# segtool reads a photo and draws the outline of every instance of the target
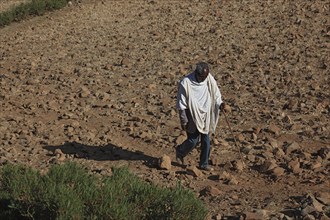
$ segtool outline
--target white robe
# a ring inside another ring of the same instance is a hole
[[[179,83],[178,93],[177,100],[177,110],[184,110],[189,109],[194,122],[199,132],[205,134],[210,133],[214,133],[216,128],[219,117],[219,109],[222,102],[221,94],[216,82],[213,76],[209,73],[207,78],[202,82],[198,83],[195,77],[195,73],[193,72],[183,78]]]

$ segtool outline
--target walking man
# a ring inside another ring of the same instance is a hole
[[[201,62],[196,64],[196,69],[191,73],[184,77],[179,83],[178,87],[177,102],[176,104],[179,111],[180,120],[182,129],[186,131],[187,135],[187,139],[180,145],[176,149],[176,155],[177,161],[183,164],[184,162],[184,158],[197,144],[200,138],[201,146],[201,151],[199,164],[199,168],[203,170],[211,171],[214,169],[208,166],[210,154],[210,134],[214,133],[219,117],[219,112],[222,110],[229,110],[230,108],[223,103],[220,91],[214,78],[209,72],[209,68],[208,64],[204,62]]]

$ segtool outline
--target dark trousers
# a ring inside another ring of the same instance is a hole
[[[178,147],[177,152],[183,157],[184,157],[195,148],[200,138],[201,144],[201,150],[199,166],[202,168],[208,167],[208,163],[210,155],[210,139],[209,134],[204,134],[200,133],[197,129],[194,133],[187,133],[188,138],[180,145]]]

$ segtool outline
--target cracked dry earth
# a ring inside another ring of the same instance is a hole
[[[330,201],[329,188],[330,128],[329,124],[330,114],[329,75],[330,71],[330,1],[317,0],[305,1],[262,0],[250,1],[185,1],[146,0],[126,1],[91,1],[85,0],[44,16],[32,18],[0,29],[0,164],[13,163],[25,164],[45,172],[51,164],[75,161],[84,165],[92,172],[98,175],[111,175],[111,166],[128,166],[131,171],[146,181],[172,188],[180,181],[183,186],[192,190],[208,207],[210,219],[329,219]],[[175,146],[184,140],[175,106],[177,80],[192,70],[194,64],[199,61],[208,62],[221,90],[224,100],[232,107],[232,113],[227,115],[233,134],[228,127],[224,115],[220,116],[217,132],[212,139],[211,164],[215,171],[207,172],[197,170],[199,151],[198,146],[186,159],[186,166],[181,166],[175,162]]]

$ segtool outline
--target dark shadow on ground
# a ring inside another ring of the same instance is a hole
[[[83,144],[76,142],[66,142],[62,145],[54,146],[49,145],[42,147],[54,153],[48,156],[53,156],[56,149],[60,149],[64,154],[68,155],[72,155],[76,158],[82,158],[90,160],[102,161],[131,160],[139,160],[143,161],[143,164],[149,167],[155,167],[158,159],[151,156],[146,155],[140,151],[132,151],[121,148],[112,144],[108,144],[103,146],[92,146]]]

